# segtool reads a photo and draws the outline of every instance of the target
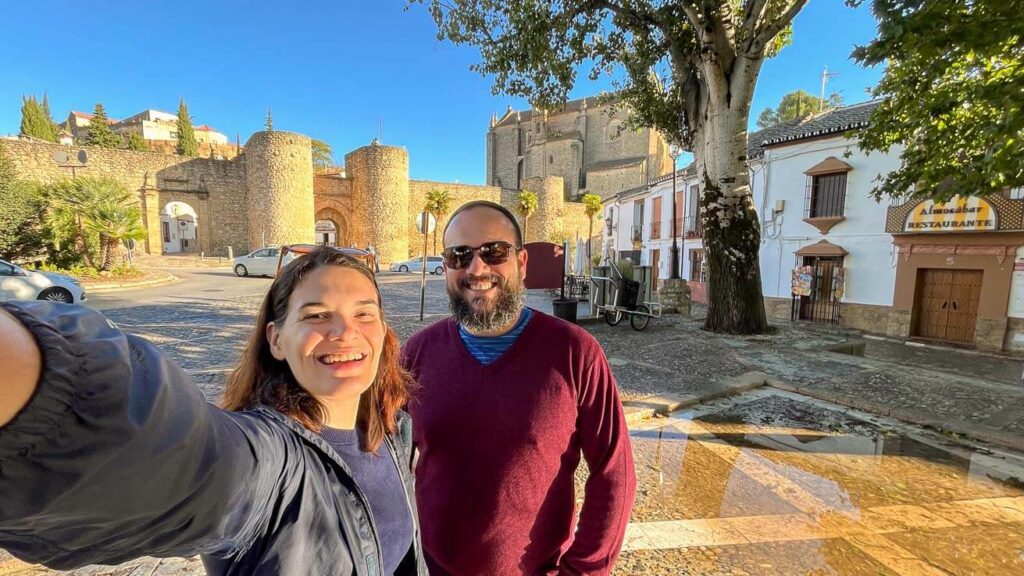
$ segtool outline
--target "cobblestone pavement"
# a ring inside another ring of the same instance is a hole
[[[697,429],[677,418],[633,425],[641,492],[618,574],[913,574],[933,572],[897,570],[888,555],[898,558],[904,551],[921,561],[929,556],[920,551],[929,538],[959,538],[961,533],[914,536],[929,526],[914,526],[881,543],[883,531],[811,532],[821,537],[790,538],[778,536],[807,521],[806,503],[789,497],[790,487],[779,475],[807,484],[806,490],[828,485],[843,493],[877,480],[882,495],[894,489],[886,482],[917,482],[942,468],[915,469],[858,463],[860,473],[843,475],[833,470],[799,468],[761,477],[735,464],[748,458],[722,457],[722,441],[733,454],[786,453],[790,448],[747,446],[740,437],[777,439],[773,431],[790,430],[782,440],[799,447],[805,440],[819,438],[821,422],[831,422],[836,431],[884,444],[877,436],[898,425],[861,424],[807,408],[796,409],[762,400],[749,411],[750,429],[722,437],[700,430],[701,441],[686,446],[686,439]],[[654,320],[643,333],[630,329],[627,322],[613,328],[600,321],[582,322],[604,347],[627,404],[662,395],[699,395],[720,386],[722,381],[758,369],[770,375],[772,385],[911,421],[942,422],[1000,432],[1010,439],[1024,436],[1024,391],[1014,379],[1018,360],[959,352],[912,348],[892,342],[867,341],[865,358],[825,351],[831,346],[860,339],[843,331],[819,331],[786,324],[774,335],[744,338],[722,337],[702,332],[699,310],[691,319],[675,316]],[[148,304],[121,304],[104,313],[122,328],[152,340],[189,370],[208,399],[215,400],[251,329],[260,296],[200,295]],[[382,291],[389,322],[402,340],[448,312],[441,279],[428,280],[425,320],[418,320],[419,281],[384,275]],[[202,574],[196,560],[142,561],[114,568],[87,568],[68,573],[76,575]],[[968,487],[935,488],[944,502],[1008,496],[1009,491],[973,491],[979,481],[975,475],[956,473],[951,481]],[[724,523],[724,532],[739,530],[743,537],[684,540],[663,535],[677,532],[718,534],[716,525],[702,522],[736,516],[750,518],[749,524]],[[0,552],[0,575],[55,573],[21,564]],[[677,472],[688,461],[684,477],[671,481],[673,498],[651,497],[666,494],[665,458],[672,452]],[[1003,544],[1014,550],[1022,524],[1002,523],[992,529],[994,535],[1007,533]],[[813,461],[839,458],[847,452],[816,439]],[[857,505],[858,514],[893,514],[875,508],[907,504],[898,498]],[[717,401],[707,405],[722,412],[745,399],[768,393],[766,389],[738,399]],[[550,297],[540,292],[529,296],[530,306],[550,312]],[[966,539],[989,524],[957,525]],[[972,462],[986,451],[962,451],[960,461]],[[776,425],[780,414],[792,413],[785,428]],[[750,537],[756,528],[772,536]],[[841,414],[847,410],[833,406],[828,414]],[[825,500],[826,504],[838,506],[846,500]],[[898,480],[892,474],[914,476]],[[771,393],[799,402],[784,393]],[[807,405],[826,406],[809,400]]]

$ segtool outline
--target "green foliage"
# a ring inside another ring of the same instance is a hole
[[[790,23],[807,0],[711,0],[696,4],[687,0],[623,0],[544,2],[533,0],[408,0],[410,4],[426,4],[438,28],[438,39],[478,47],[482,60],[470,68],[494,79],[493,92],[525,97],[539,108],[554,109],[566,101],[582,69],[592,81],[602,76],[613,77],[616,90],[608,100],[630,111],[628,127],[653,127],[690,149],[694,145],[693,132],[701,130],[709,104],[741,97],[740,108],[749,108],[753,85],[729,84],[730,74],[743,73],[756,77],[762,59],[776,55],[791,39]]]
[[[17,179],[13,163],[5,154],[2,143],[0,143],[0,204],[3,208],[0,212],[0,257],[10,260],[35,255],[41,251],[43,244],[42,232],[39,226],[39,217],[41,210],[41,201],[36,187],[29,183]]]
[[[440,189],[432,189],[426,194],[424,210],[431,213],[437,218],[441,218],[450,211],[453,200],[450,193],[446,190]]]
[[[330,145],[323,141],[316,139],[311,139],[311,147],[312,161],[314,172],[322,172],[329,168],[333,165],[333,151]]]
[[[177,154],[189,157],[196,157],[198,154],[198,145],[187,106],[182,97],[179,102],[179,107],[177,117],[177,132],[178,136],[176,148]]]
[[[273,131],[273,122],[271,108],[268,106],[267,112],[265,120],[265,131]]]
[[[585,213],[589,219],[591,219],[602,211],[603,207],[601,197],[596,194],[584,194],[581,200],[585,207]]]
[[[881,178],[870,194],[877,199],[907,194],[945,200],[956,194],[986,195],[1024,184],[1024,17],[1024,0],[872,0],[872,8],[879,25],[879,35],[873,42],[855,49],[852,57],[867,67],[885,63],[885,74],[872,94],[885,100],[875,109],[867,128],[854,135],[861,151],[900,149],[900,167]]]
[[[453,200],[450,194],[447,190],[439,189],[432,189],[426,194],[424,210],[431,213],[440,222],[441,218],[450,211]],[[439,226],[435,226],[433,237],[433,253],[437,255],[437,238]]]
[[[516,210],[518,214],[525,218],[529,218],[537,210],[539,201],[536,193],[527,190],[523,190],[517,195]]]
[[[516,211],[523,219],[523,243],[529,242],[528,235],[528,229],[529,219],[537,210],[539,203],[538,197],[536,193],[527,190],[523,190],[518,193],[515,207]]]
[[[128,133],[127,142],[127,149],[135,151],[148,151],[148,145],[142,135],[133,131]]]
[[[757,126],[762,129],[816,113],[820,111],[841,106],[842,102],[841,96],[835,93],[825,99],[810,94],[801,89],[785,94],[776,108],[765,108],[760,114],[757,121]]]
[[[23,99],[23,104],[21,110],[21,116],[20,133],[27,136],[53,142],[57,142],[57,130],[50,119],[48,114],[33,95]]]
[[[119,148],[122,144],[122,138],[113,132],[109,125],[107,116],[104,107],[102,103],[97,103],[94,111],[94,115],[90,122],[86,144],[106,148]]]
[[[73,180],[63,180],[43,186],[43,198],[47,208],[44,222],[49,233],[53,256],[52,261],[60,266],[69,266],[82,263],[108,271],[114,264],[119,251],[119,243],[127,239],[143,240],[146,236],[141,217],[141,208],[135,195],[119,182],[108,178],[80,178]]]
[[[112,267],[109,271],[102,271],[95,268],[79,264],[75,264],[67,266],[60,266],[49,262],[41,265],[36,269],[43,271],[55,272],[71,276],[79,279],[90,280],[132,279],[146,276],[145,272],[125,264]]]

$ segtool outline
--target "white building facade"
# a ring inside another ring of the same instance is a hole
[[[961,194],[944,203],[907,198],[877,202],[869,196],[876,179],[898,168],[901,149],[864,154],[847,135],[866,124],[878,102],[868,102],[833,110],[751,134],[748,151],[752,198],[761,220],[762,240],[759,259],[766,310],[772,318],[837,324],[878,334],[956,344],[986,350],[1024,350],[1024,189],[983,197]],[[617,195],[606,204],[606,252],[655,267],[659,281],[669,276],[671,237],[671,177],[655,180],[650,186]],[[685,169],[677,174],[680,227],[681,276],[690,283],[695,301],[706,302],[707,288],[697,204],[700,183]]]

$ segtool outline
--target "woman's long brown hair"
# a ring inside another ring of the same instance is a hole
[[[265,326],[272,321],[281,326],[287,316],[290,297],[294,290],[309,273],[326,266],[336,266],[357,271],[372,282],[377,293],[378,303],[382,305],[379,287],[370,269],[361,263],[329,247],[318,247],[309,254],[295,260],[281,270],[261,304],[256,323],[238,364],[230,376],[221,403],[226,410],[239,411],[261,406],[273,408],[291,417],[311,431],[320,432],[326,419],[326,410],[322,404],[298,384],[285,360],[278,360],[272,356]],[[399,364],[399,342],[394,332],[387,326],[376,377],[368,390],[361,395],[356,425],[362,439],[362,450],[376,453],[387,434],[394,434],[396,430],[396,413],[406,402],[413,383],[411,377]],[[385,319],[381,305],[381,320]]]

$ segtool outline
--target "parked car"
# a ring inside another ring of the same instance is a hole
[[[311,244],[294,244],[281,247],[270,247],[258,249],[246,255],[236,257],[233,262],[234,271],[238,276],[259,275],[275,277],[279,268],[308,253],[318,246]],[[367,251],[355,248],[336,247],[335,249],[349,256],[362,261],[369,266],[372,262],[372,255]]]
[[[412,259],[392,264],[390,270],[394,272],[400,272],[404,273],[413,272],[420,272],[423,270],[422,265],[422,257]],[[440,256],[427,256],[427,272],[433,274],[440,275],[444,273],[443,264],[443,258]]]
[[[66,303],[79,303],[86,300],[86,295],[78,279],[60,273],[28,270],[4,260],[0,260],[0,300],[48,300]]]
[[[268,247],[255,250],[243,256],[236,257],[233,262],[233,268],[236,275],[242,277],[251,275],[256,276],[275,276],[278,266],[280,255],[280,247]],[[296,256],[293,254],[287,254],[286,258],[289,263]]]

